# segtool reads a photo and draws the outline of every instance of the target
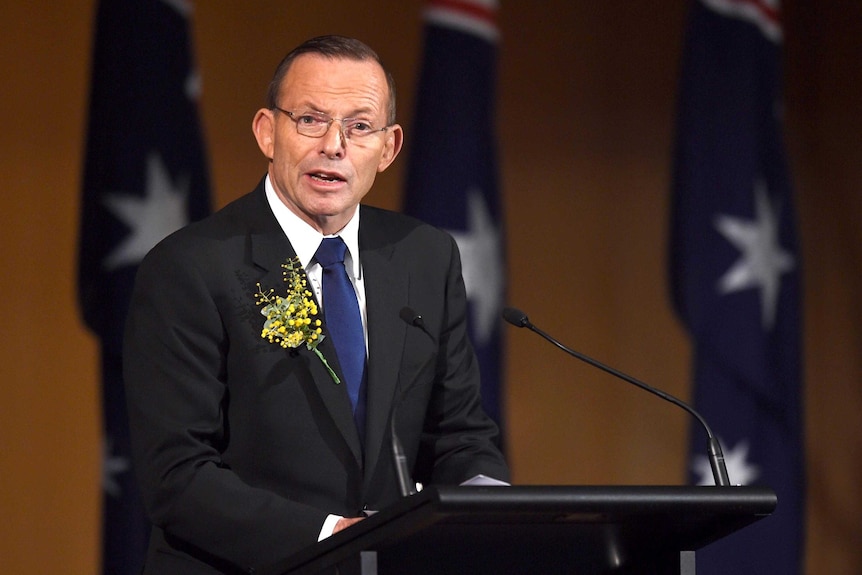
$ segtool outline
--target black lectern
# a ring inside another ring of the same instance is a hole
[[[364,570],[386,575],[452,574],[633,575],[695,575],[695,551],[772,513],[778,502],[772,489],[752,487],[598,486],[514,486],[510,487],[432,487],[404,499],[352,527],[298,553],[262,572],[273,575],[315,574],[364,551]]]

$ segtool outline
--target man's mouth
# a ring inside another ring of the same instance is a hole
[[[320,181],[329,183],[345,181],[343,178],[336,174],[326,173],[320,172],[310,173],[310,178]]]

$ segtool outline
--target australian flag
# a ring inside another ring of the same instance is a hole
[[[129,436],[123,387],[121,352],[124,322],[137,265],[150,248],[166,235],[209,212],[209,184],[196,103],[201,86],[194,67],[189,29],[190,0],[102,0],[98,5],[92,67],[92,77],[80,220],[79,269],[79,301],[85,323],[101,341],[103,440],[102,485],[103,489],[102,572],[113,575],[136,574],[141,570],[149,531],[131,470]]]
[[[502,427],[502,369],[500,312],[504,302],[505,272],[502,218],[498,188],[495,127],[495,97],[498,30],[496,24],[497,0],[430,0],[424,8],[424,53],[418,90],[417,108],[405,194],[405,212],[450,232],[455,238],[462,256],[464,277],[470,309],[469,328],[479,361],[482,379],[482,396],[484,409]]]
[[[778,508],[772,516],[698,553],[698,574],[748,574],[779,573],[789,575],[801,572],[804,543],[804,469],[801,408],[801,317],[800,252],[796,237],[792,189],[782,141],[780,71],[782,33],[778,0],[698,0],[691,3],[683,59],[678,112],[670,259],[674,303],[692,339],[694,356],[694,402],[722,443],[731,484],[771,486],[778,494]],[[697,483],[712,484],[702,429],[696,428],[692,440],[692,478]]]

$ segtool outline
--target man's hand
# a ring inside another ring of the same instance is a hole
[[[335,526],[333,530],[333,534],[338,532],[364,519],[364,517],[357,517],[355,518],[343,518],[339,519]]]

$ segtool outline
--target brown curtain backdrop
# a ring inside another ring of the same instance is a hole
[[[557,0],[504,0],[501,15],[499,125],[504,203],[507,216],[510,303],[528,310],[533,321],[574,347],[686,399],[689,395],[689,345],[670,308],[665,272],[668,198],[675,96],[685,11],[685,0],[660,2]],[[100,461],[97,344],[81,323],[75,297],[77,227],[95,0],[8,2],[4,0],[0,58],[0,164],[2,168],[0,330],[0,438],[0,556],[4,572],[91,574],[98,572]],[[809,493],[808,574],[862,573],[862,317],[862,73],[862,5],[854,0],[785,2],[785,65],[787,141],[796,186],[805,264],[806,421]],[[677,410],[575,362],[524,331],[507,331],[508,440],[515,481],[524,484],[655,484],[683,482],[689,418]],[[421,0],[338,1],[305,10],[296,3],[262,0],[255,2],[197,2],[193,16],[197,55],[204,82],[201,106],[217,207],[250,190],[265,169],[249,128],[273,68],[286,50],[307,37],[330,32],[358,36],[379,50],[399,82],[399,117],[409,140],[421,43]],[[405,162],[403,156],[379,180],[370,202],[399,209]]]

